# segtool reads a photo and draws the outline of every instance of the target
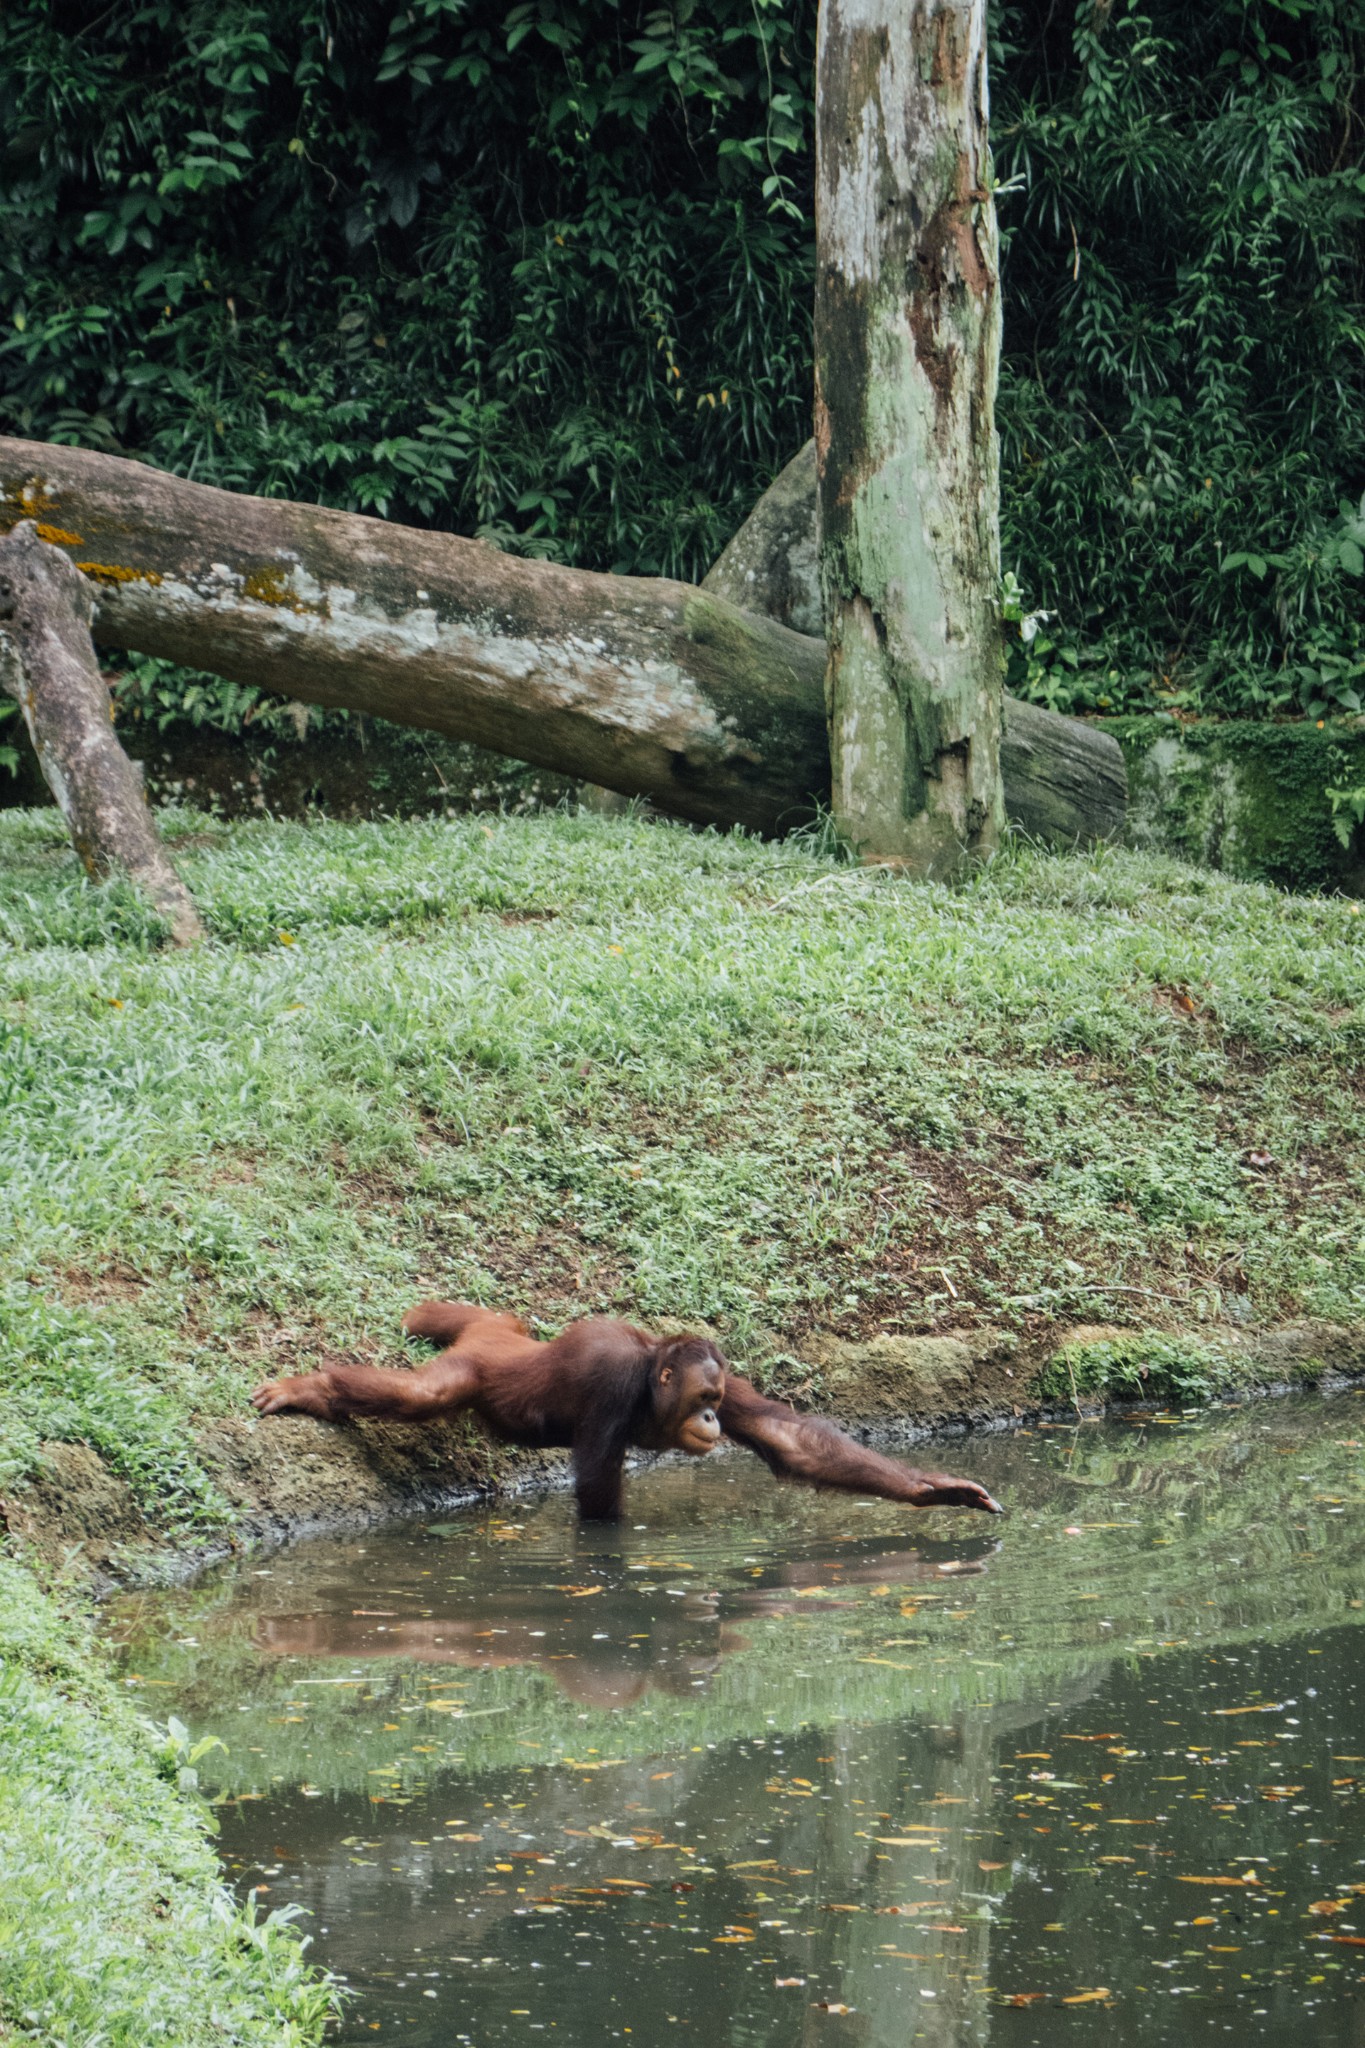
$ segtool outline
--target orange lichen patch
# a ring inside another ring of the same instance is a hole
[[[138,582],[144,582],[153,587],[160,585],[163,579],[160,573],[153,570],[144,570],[124,565],[81,561],[76,565],[82,572],[96,582],[112,587]]]
[[[44,522],[36,522],[35,529],[39,538],[48,544],[66,546],[75,546],[83,543],[83,536]]]
[[[291,588],[286,572],[277,566],[272,565],[250,572],[244,579],[243,592],[246,597],[277,608],[289,609],[297,613],[322,615],[322,606],[304,600]]]

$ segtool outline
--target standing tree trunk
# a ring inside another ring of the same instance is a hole
[[[95,605],[93,588],[61,551],[40,539],[34,522],[24,519],[0,544],[0,685],[17,699],[42,771],[88,873],[99,880],[117,865],[146,893],[177,944],[189,945],[203,936],[191,896],[177,876],[159,840],[138,773],[113,732],[109,693],[98,668],[90,631]]]
[[[817,236],[815,433],[820,477],[821,558],[835,819],[865,856],[896,859],[924,877],[950,874],[994,849],[1004,824],[1000,769],[1002,650],[999,618],[998,463],[994,417],[1000,326],[996,228],[988,186],[986,0],[822,0],[817,57]]]

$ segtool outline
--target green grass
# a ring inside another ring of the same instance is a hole
[[[223,1888],[198,1808],[181,1795],[176,1746],[140,1721],[88,1649],[83,1629],[10,1560],[0,1556],[0,1982],[0,2039],[33,2040],[69,2048],[143,2048],[162,2041],[174,2048],[300,2048],[319,2039],[332,2002],[287,1924],[242,1912]]]
[[[570,816],[343,826],[167,821],[213,936],[189,956],[159,949],[157,925],[123,889],[89,887],[49,813],[5,814],[0,832],[0,1364],[6,1474],[31,1466],[43,1436],[88,1438],[158,1510],[193,1525],[219,1513],[182,1423],[235,1410],[262,1368],[340,1348],[392,1356],[401,1309],[433,1289],[519,1307],[553,1325],[587,1309],[708,1320],[747,1361],[781,1360],[810,1332],[927,1331],[985,1323],[1035,1331],[1078,1320],[1178,1328],[1309,1314],[1354,1320],[1365,1304],[1362,920],[1353,903],[1282,895],[1146,856],[1009,853],[967,889],[919,888],[818,854],[625,819]]]

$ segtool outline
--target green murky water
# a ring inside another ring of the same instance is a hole
[[[201,1764],[232,1883],[267,1906],[302,1907],[319,1956],[353,1988],[341,2041],[481,2048],[552,2034],[564,2044],[976,2044],[1253,2042],[1365,2046],[1365,1397],[1345,1396],[967,1442],[956,1459],[1011,1507],[996,1525],[781,1488],[742,1456],[635,1474],[624,1531],[580,1534],[567,1497],[542,1499],[344,1542],[315,1542],[184,1591],[124,1601],[113,1617],[130,1690],[226,1745]]]

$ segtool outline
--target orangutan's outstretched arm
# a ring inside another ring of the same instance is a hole
[[[308,1374],[266,1382],[251,1395],[252,1403],[263,1416],[284,1411],[305,1412],[324,1419],[365,1416],[424,1421],[457,1410],[473,1399],[478,1385],[478,1368],[468,1360],[444,1353],[416,1371],[388,1370],[364,1366],[336,1365]]]
[[[859,1444],[822,1418],[800,1415],[786,1405],[765,1398],[745,1379],[730,1373],[718,1417],[725,1434],[757,1453],[779,1477],[790,1477],[817,1486],[874,1495],[916,1507],[965,1506],[993,1513],[1003,1510],[980,1484],[941,1473],[922,1473]]]

